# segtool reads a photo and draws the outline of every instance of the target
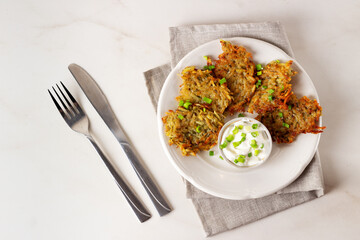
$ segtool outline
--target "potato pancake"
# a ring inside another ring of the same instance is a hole
[[[297,73],[291,67],[293,61],[289,61],[285,63],[281,63],[278,61],[272,61],[263,68],[262,73],[259,77],[257,88],[254,95],[251,100],[249,105],[248,112],[253,113],[254,111],[258,113],[266,112],[271,111],[278,108],[287,108],[286,102],[290,95],[292,90],[290,82],[292,77]]]
[[[293,142],[298,134],[303,133],[320,133],[326,127],[321,127],[317,126],[317,122],[321,115],[322,109],[316,100],[311,100],[305,96],[299,99],[293,94],[289,96],[288,105],[288,109],[277,109],[269,112],[265,112],[258,115],[256,119],[260,121],[267,127],[271,134],[274,140],[278,143],[289,143]]]
[[[278,143],[292,143],[300,133],[320,133],[326,127],[319,127],[317,123],[321,115],[322,109],[316,100],[311,100],[305,96],[298,99],[292,92],[291,78],[298,73],[292,69],[292,61],[281,63],[277,60],[271,62],[263,68],[260,64],[256,65],[252,60],[252,56],[244,47],[233,45],[229,41],[220,40],[223,52],[213,66],[212,59],[205,55],[208,64],[202,70],[192,66],[184,68],[180,75],[183,81],[181,85],[180,94],[176,99],[179,103],[177,110],[169,110],[162,119],[170,146],[175,144],[184,156],[194,155],[203,150],[209,150],[216,145],[219,132],[224,124],[225,116],[231,115],[237,112],[243,112],[247,108],[247,112],[259,114],[256,118],[266,126],[270,132],[274,141]]]
[[[247,52],[245,48],[240,46],[233,45],[227,41],[221,40],[221,42],[223,53],[219,55],[219,59],[215,61],[215,76],[221,79],[224,78],[226,79],[227,85],[231,92],[233,97],[233,101],[226,110],[227,112],[232,113],[244,111],[245,106],[250,100],[255,91],[255,87],[256,79],[254,78],[255,66],[253,62],[251,53]]]
[[[180,91],[180,95],[176,99],[179,101],[188,101],[192,103],[208,104],[212,110],[218,113],[223,113],[230,103],[232,99],[228,88],[226,83],[221,84],[219,79],[214,77],[212,71],[208,70],[201,70],[194,67],[186,67],[182,72],[181,77],[183,81],[182,87]]]
[[[165,133],[169,138],[169,145],[176,144],[179,148],[184,156],[194,155],[202,150],[208,150],[217,144],[217,138],[224,121],[224,116],[211,110],[208,105],[200,104],[193,104],[187,109],[183,107],[179,107],[175,112],[170,109],[162,119],[165,127]]]

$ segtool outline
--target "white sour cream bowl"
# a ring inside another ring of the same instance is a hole
[[[231,120],[224,125],[221,130],[218,137],[218,145],[219,151],[223,158],[233,166],[241,168],[248,168],[258,166],[265,162],[270,155],[272,148],[272,139],[268,130],[265,125],[255,119],[247,117],[242,117]]]

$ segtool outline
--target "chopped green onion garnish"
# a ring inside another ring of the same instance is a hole
[[[283,118],[283,114],[284,113],[280,112],[278,114],[280,118]]]
[[[270,94],[274,93],[274,90],[273,89],[269,89],[268,92]]]
[[[252,153],[250,151],[248,154],[248,157],[251,157],[252,155]]]
[[[189,106],[193,104],[192,103],[188,101],[186,101],[183,105],[187,110]]]
[[[179,114],[178,117],[181,121],[184,117],[183,115]]]
[[[209,151],[209,156],[214,156],[214,151]]]
[[[287,128],[289,128],[289,124],[285,123],[283,123],[283,126]]]
[[[238,163],[239,162],[236,158],[234,161],[234,163]]]
[[[245,161],[245,157],[247,156],[243,155],[240,155],[238,159],[237,158],[238,162],[244,163]]]
[[[269,95],[268,98],[271,102],[273,100],[273,96],[271,95]]]
[[[224,143],[220,145],[220,149],[223,149],[227,147],[228,142],[226,141],[224,142],[222,142]]]
[[[239,131],[239,130],[238,126],[235,126],[232,132],[235,136]]]
[[[223,160],[225,159],[221,156],[218,157],[222,160]]]
[[[258,80],[257,84],[256,82],[256,88],[258,88],[261,84],[261,80]]]
[[[257,77],[258,76],[262,75],[262,71],[258,71],[257,73]]]
[[[207,70],[212,70],[216,67],[214,65],[210,65],[208,66],[204,66],[204,69]]]
[[[226,141],[230,142],[234,140],[234,138],[235,138],[233,134],[231,134],[226,137]]]
[[[262,143],[260,148],[263,149],[264,147],[264,143]]]
[[[280,60],[275,60],[275,62],[280,63]]]
[[[203,97],[203,101],[209,104],[211,104],[212,100],[212,99],[205,97]]]
[[[262,69],[262,65],[261,64],[257,64],[256,67],[257,70],[261,70]]]
[[[204,56],[202,57],[206,60],[208,60],[208,56]]]
[[[196,132],[200,133],[201,132],[200,127],[201,126],[197,126],[196,128]]]
[[[184,105],[184,101],[182,100],[179,101],[179,106],[183,106]]]
[[[239,116],[237,117],[244,117],[245,115],[241,113],[237,115]]]
[[[257,148],[258,146],[256,140],[252,139],[254,140],[251,140],[250,146],[253,148]]]
[[[292,105],[289,105],[288,108],[290,111],[292,109]]]
[[[283,91],[284,90],[284,86],[281,86],[281,89],[279,90]]]
[[[238,125],[238,127],[241,131],[243,129],[243,125]]]
[[[225,80],[227,79],[223,78],[219,81],[221,85],[225,83],[227,81]]]
[[[241,143],[241,141],[237,141],[239,142],[234,142],[232,143],[235,148],[239,146]]]
[[[203,112],[207,111],[206,110],[206,108],[203,108]]]
[[[246,139],[245,135],[244,138],[243,136],[240,142],[244,142]]]
[[[246,133],[241,133],[242,138],[243,137],[246,137]]]
[[[265,85],[262,86],[263,89],[267,89],[267,86]]]
[[[252,124],[252,129],[257,129],[258,128],[258,124]]]
[[[256,149],[254,152],[254,155],[257,156],[258,156],[261,150]]]
[[[258,136],[259,135],[258,131],[254,132],[251,132],[251,134],[254,138]]]

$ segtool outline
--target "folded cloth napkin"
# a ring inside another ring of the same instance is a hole
[[[265,217],[286,209],[314,199],[324,195],[324,188],[322,171],[318,151],[313,159],[298,179],[283,189],[274,194],[261,198],[245,200],[230,200],[218,198],[201,191],[185,180],[186,196],[191,199],[199,216],[207,237],[225,231],[253,222]],[[215,39],[235,37],[250,37],[266,41],[284,50],[288,55],[294,56],[284,29],[279,22],[264,22],[262,23],[230,24],[202,25],[173,27],[170,28],[170,42],[171,64],[166,64],[150,70],[144,73],[149,95],[155,108],[157,107],[158,99],[163,83],[173,67],[190,51],[198,46]]]

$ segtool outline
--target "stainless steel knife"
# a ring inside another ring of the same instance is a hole
[[[132,166],[160,215],[162,216],[172,211],[148,173],[142,165],[135,153],[118,121],[105,96],[100,88],[90,74],[77,64],[70,64],[68,68],[82,89],[89,100],[116,138],[127,156]]]

